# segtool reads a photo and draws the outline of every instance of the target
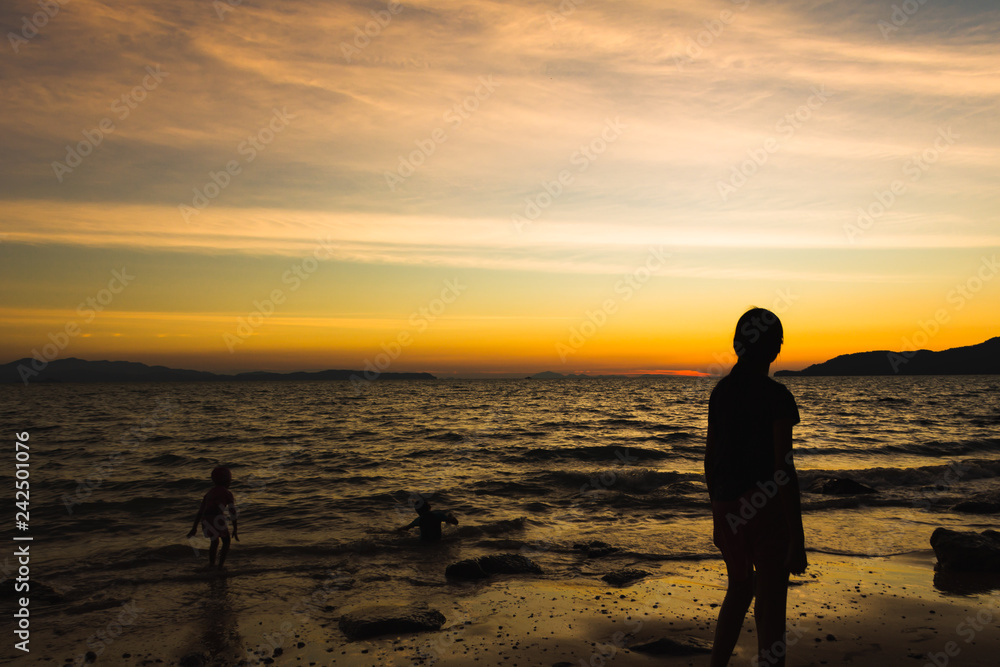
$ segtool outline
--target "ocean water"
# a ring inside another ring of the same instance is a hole
[[[234,542],[228,565],[231,572],[293,573],[317,580],[335,573],[339,603],[376,597],[382,592],[418,598],[422,590],[446,588],[443,566],[458,559],[502,551],[528,554],[553,578],[591,577],[618,567],[719,557],[711,541],[711,520],[702,472],[707,403],[714,380],[681,377],[657,379],[377,382],[359,392],[347,383],[60,384],[0,387],[2,421],[11,432],[30,432],[32,566],[40,603],[65,613],[139,596],[143,587],[186,578],[206,560],[207,539],[185,539],[214,465],[227,465],[234,472],[232,490],[241,509],[240,542]],[[823,476],[850,477],[879,491],[865,496],[802,495],[807,549],[869,558],[926,549],[936,526],[979,530],[995,526],[996,515],[969,515],[950,510],[960,500],[1000,494],[1000,376],[782,378],[797,400],[802,420],[793,435],[802,488]],[[459,519],[440,545],[420,545],[416,532],[395,532],[415,516],[408,502],[416,492]],[[596,540],[613,548],[596,558],[582,547]]]

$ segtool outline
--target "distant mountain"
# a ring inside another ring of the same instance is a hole
[[[624,376],[595,376],[580,374],[562,374],[551,371],[544,371],[530,376],[526,379],[579,379],[601,377],[605,378],[612,377],[626,377]]]
[[[810,366],[800,371],[776,371],[774,376],[844,376],[867,375],[953,375],[976,374],[1000,374],[1000,337],[995,337],[979,344],[949,349],[937,352],[928,350],[897,352],[887,350],[855,353],[838,356],[830,360]]]
[[[677,376],[666,374],[607,375],[564,374],[550,371],[544,371],[528,377],[524,379],[620,379],[651,378],[655,379],[672,378]]]
[[[354,377],[366,379],[365,371],[339,370],[282,373],[266,372],[250,372],[230,375],[199,371],[176,369],[160,366],[149,366],[138,362],[116,361],[89,361],[76,358],[56,359],[44,365],[32,358],[25,358],[0,366],[0,383],[23,382],[90,382],[245,381],[328,380],[348,380]],[[385,373],[377,374],[376,380],[433,380],[438,378],[428,373]]]

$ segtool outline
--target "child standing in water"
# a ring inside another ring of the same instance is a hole
[[[409,524],[396,529],[403,532],[419,525],[420,531],[420,539],[424,541],[437,541],[442,539],[442,523],[457,525],[458,521],[453,514],[432,510],[429,502],[421,498],[413,506],[419,515]]]
[[[733,342],[738,361],[712,391],[709,406],[705,472],[713,513],[713,537],[725,560],[728,577],[727,591],[719,613],[711,659],[712,667],[726,667],[736,644],[751,600],[756,598],[754,612],[759,648],[754,665],[784,667],[788,646],[785,630],[788,573],[802,574],[807,567],[800,504],[800,492],[792,454],[792,427],[800,421],[795,399],[785,386],[768,377],[769,367],[779,353],[783,340],[783,328],[777,316],[768,310],[753,307],[738,320]]]
[[[233,528],[231,537],[239,541],[237,530],[237,513],[233,496],[229,489],[232,479],[231,471],[224,467],[216,467],[210,475],[215,486],[205,494],[188,537],[194,537],[200,523],[204,536],[210,538],[209,568],[214,568],[220,540],[223,544],[219,559],[218,568],[222,570],[230,547],[230,537],[227,524],[227,515],[231,518]]]

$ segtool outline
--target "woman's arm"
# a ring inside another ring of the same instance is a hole
[[[707,429],[706,444],[706,448],[704,462],[704,468],[706,483],[710,490],[712,487],[712,481],[714,474],[715,462],[718,446],[717,433],[710,422]]]
[[[799,484],[793,459],[792,446],[792,434],[793,422],[789,420],[775,420],[773,427],[774,453],[774,479],[778,489],[778,496],[791,538],[785,565],[791,572],[797,574],[804,572],[808,564],[806,559],[801,511],[801,500]]]

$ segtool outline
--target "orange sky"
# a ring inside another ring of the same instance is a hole
[[[983,2],[927,3],[899,26],[882,2],[641,2],[562,4],[556,2],[282,3],[280,7],[186,1],[166,4],[74,0],[34,31],[25,27],[38,8],[32,1],[5,3],[0,168],[0,362],[28,356],[120,359],[218,371],[354,368],[385,362],[385,369],[453,375],[696,370],[715,373],[730,362],[734,321],[750,305],[773,308],[784,321],[786,345],[775,367],[797,368],[851,351],[966,346],[997,335],[998,172],[999,8]]]

